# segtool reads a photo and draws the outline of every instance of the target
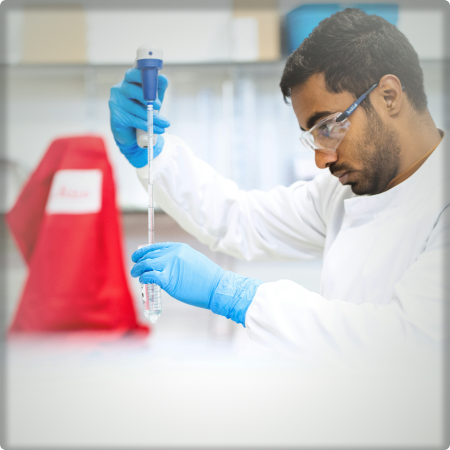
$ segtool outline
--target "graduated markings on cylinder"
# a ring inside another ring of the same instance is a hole
[[[148,236],[149,244],[154,244],[154,221],[153,198],[153,102],[149,101],[147,103],[147,116],[148,126],[147,130],[148,142]]]
[[[148,126],[147,130],[148,144],[148,238],[149,244],[154,244],[154,216],[153,193],[153,102],[149,101],[147,103],[147,116]],[[157,285],[153,284],[148,284],[146,288],[149,305],[149,310],[152,314],[160,312],[161,308],[161,302],[160,293]]]

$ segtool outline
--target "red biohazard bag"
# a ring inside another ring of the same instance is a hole
[[[43,159],[25,186],[15,205],[7,215],[7,222],[29,268],[29,275],[9,333],[23,332],[94,331],[134,332],[140,335],[148,333],[148,327],[137,324],[136,314],[124,270],[120,218],[116,205],[116,195],[112,172],[102,139],[93,135],[58,139],[51,144]]]

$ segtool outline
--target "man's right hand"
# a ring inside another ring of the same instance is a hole
[[[134,68],[127,71],[124,80],[120,83],[111,88],[109,104],[111,129],[117,144],[120,150],[132,165],[137,168],[145,166],[148,162],[147,149],[140,148],[137,144],[136,137],[136,128],[147,131],[147,111],[146,102],[143,97],[141,71]],[[163,75],[158,75],[158,97],[153,106],[155,111],[159,111],[161,107],[168,84],[167,78]],[[154,134],[160,135],[164,133],[166,128],[170,126],[170,122],[166,118],[154,112]],[[154,148],[154,158],[161,152],[164,142],[163,137],[159,136],[157,142]]]

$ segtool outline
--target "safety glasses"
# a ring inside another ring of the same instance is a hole
[[[301,142],[309,149],[314,152],[318,151],[323,153],[332,154],[336,152],[337,148],[346,134],[351,124],[348,118],[356,109],[359,105],[379,83],[376,83],[356,100],[344,113],[338,112],[326,117],[321,120],[308,131],[304,131],[300,137]]]

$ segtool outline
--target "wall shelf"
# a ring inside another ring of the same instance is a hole
[[[197,68],[228,67],[251,67],[278,66],[286,63],[287,59],[287,58],[274,61],[222,61],[200,62],[187,63],[183,62],[179,63],[164,63],[164,68],[190,68],[188,69]],[[131,61],[129,64],[125,63],[97,64],[88,63],[72,64],[0,64],[0,65],[9,69],[27,69],[50,68],[60,69],[61,68],[71,68],[82,69],[87,68],[104,69],[127,68],[132,67]]]

